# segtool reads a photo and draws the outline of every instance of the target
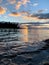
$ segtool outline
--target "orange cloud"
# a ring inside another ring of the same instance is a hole
[[[38,20],[38,18],[36,17],[24,16],[23,17],[24,19],[29,20]]]
[[[11,4],[15,4],[16,2],[16,0],[6,0]]]
[[[22,4],[24,5],[30,2],[30,0],[22,0]]]
[[[11,12],[13,13],[9,14],[9,16],[18,17],[16,16],[21,16],[21,14],[16,12]]]
[[[11,16],[16,17],[19,16],[23,16],[21,17],[29,15],[28,14],[28,12],[24,11],[20,11],[22,12],[17,13],[19,12],[13,12],[10,14],[8,15]]]
[[[16,3],[16,8],[17,10],[20,9],[21,6],[24,5],[25,5],[31,1],[29,0],[20,0],[22,1],[18,1],[17,5]]]
[[[21,6],[23,4],[19,1],[16,6],[17,11]]]
[[[13,16],[16,17],[21,16],[23,19],[31,21],[36,21],[34,22],[41,21],[41,22],[45,21],[45,22],[49,20],[49,14],[29,14],[29,12],[25,11],[23,11],[19,13],[15,12],[11,12],[13,13],[9,14],[9,16]]]
[[[5,13],[6,11],[6,9],[0,6],[0,15]]]

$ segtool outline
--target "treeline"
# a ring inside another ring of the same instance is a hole
[[[19,25],[19,23],[15,23],[7,22],[0,22],[0,28],[20,28]]]

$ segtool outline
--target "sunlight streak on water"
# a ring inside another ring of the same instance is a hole
[[[49,54],[45,56],[45,54],[47,54],[47,52],[42,52],[42,54],[40,53],[37,55],[37,54],[33,54],[33,53],[31,53],[32,51],[35,51],[41,48],[41,47],[43,47],[46,43],[45,42],[39,42],[46,39],[49,39],[49,28],[47,28],[48,27],[43,25],[42,26],[33,26],[33,25],[27,26],[25,25],[25,26],[23,24],[24,28],[23,29],[0,29],[0,55],[4,56],[5,55],[5,56],[7,55],[8,56],[12,54],[17,54],[19,52],[21,55],[18,55],[16,57],[11,59],[11,58],[7,58],[5,57],[5,58],[1,58],[1,56],[0,56],[0,59],[1,59],[0,63],[2,65],[2,64],[5,65],[5,64],[8,65],[9,64],[9,65],[20,65],[21,64],[21,65],[27,65],[30,64],[30,62],[34,65],[35,64],[36,65],[34,62],[35,61],[37,63],[37,62],[39,63],[38,61],[44,60],[42,58],[46,59]],[[26,53],[26,52],[31,52],[29,54],[25,54],[23,55],[23,54],[21,54],[21,52],[25,52]],[[41,59],[40,59],[40,56],[41,56]],[[39,57],[37,58],[37,57]],[[38,59],[36,60],[36,59]],[[6,62],[6,61],[8,61]],[[45,28],[44,28],[45,27]],[[44,56],[43,55],[44,55]],[[22,60],[21,60],[22,59]],[[40,59],[40,60],[39,60]],[[32,62],[33,62],[33,63]],[[39,65],[39,64],[38,64]]]

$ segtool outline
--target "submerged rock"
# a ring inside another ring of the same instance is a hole
[[[44,40],[44,42],[49,43],[49,39],[45,39],[47,40]]]
[[[45,65],[49,65],[49,63],[44,63],[46,64],[42,64]]]
[[[41,49],[44,50],[45,50],[49,49],[49,39],[47,39],[43,41],[47,44]]]

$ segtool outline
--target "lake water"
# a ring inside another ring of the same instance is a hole
[[[26,26],[28,25],[22,25],[24,26],[21,25],[23,29],[4,29],[0,29],[0,42],[11,42],[15,41],[17,43],[25,42],[26,43],[27,42],[32,43],[38,41],[44,40],[49,38],[49,25],[48,24],[46,25],[38,26],[32,25]],[[23,28],[23,27],[24,27],[25,28]]]
[[[37,43],[37,44],[32,44],[36,42],[42,41],[42,40],[49,39],[49,24],[41,25],[39,26],[36,25],[36,26],[35,25],[24,25],[25,24],[21,25],[22,28],[21,29],[0,29],[0,55],[6,54],[9,53],[10,50],[10,52],[13,51],[14,54],[15,52],[22,52],[22,51],[26,51],[27,50],[27,51],[29,50],[30,51],[34,50],[36,47],[40,47],[40,43],[39,44]],[[9,60],[4,58],[4,59],[0,60],[4,62],[4,60],[7,61]],[[20,65],[19,62],[18,62],[18,65]],[[30,47],[34,47],[30,49]],[[17,59],[20,57],[18,56]],[[5,62],[5,65],[6,65],[6,62]],[[12,49],[10,47],[12,47]],[[30,55],[28,57],[31,56]],[[15,65],[17,65],[17,63]],[[27,65],[26,63],[25,65]],[[33,49],[31,50],[31,49]],[[18,60],[18,61],[20,61]],[[11,63],[11,61],[10,62]],[[14,63],[14,61],[13,62]],[[7,63],[8,64],[8,62]],[[39,46],[38,46],[39,45]],[[13,47],[12,47],[13,46]],[[29,46],[29,47],[28,47]],[[27,48],[26,48],[27,47]],[[26,48],[26,49],[25,48]],[[23,50],[22,50],[23,49]],[[25,49],[25,50],[24,50]],[[23,55],[22,55],[23,56]],[[22,60],[23,61],[23,60]],[[1,63],[1,62],[0,62]],[[14,65],[14,64],[13,64]],[[23,64],[22,64],[23,65]]]

